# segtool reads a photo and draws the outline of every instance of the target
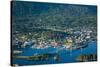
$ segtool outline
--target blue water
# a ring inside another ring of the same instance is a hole
[[[58,53],[60,57],[60,61],[55,61],[51,60],[45,61],[37,61],[39,62],[29,60],[21,59],[17,59],[13,58],[13,64],[26,65],[30,65],[43,64],[47,64],[60,63],[64,63],[75,62],[79,62],[75,59],[80,55],[85,54],[96,54],[97,52],[97,43],[95,42],[91,42],[87,44],[89,45],[85,48],[82,48],[82,51],[81,49],[73,50],[72,52],[67,49],[64,49],[60,50],[58,49],[60,48],[56,48],[50,47],[46,49],[37,49],[39,50],[31,48],[18,49],[23,51],[24,52],[18,55],[19,56],[32,56],[32,55],[37,53],[38,54],[52,53],[55,53],[59,50],[59,52]]]

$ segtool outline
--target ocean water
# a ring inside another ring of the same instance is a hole
[[[86,54],[96,54],[97,52],[97,43],[95,42],[89,42],[87,47],[80,49],[78,49],[70,51],[71,50],[65,49],[65,48],[60,50],[60,46],[59,48],[55,48],[51,47],[44,49],[37,49],[39,50],[31,48],[27,47],[29,48],[25,48],[21,49],[23,48],[19,49],[20,50],[24,52],[20,54],[17,55],[20,56],[32,56],[34,54],[40,54],[51,53],[55,53],[59,54],[60,58],[60,61],[55,61],[52,59],[47,60],[49,61],[35,61],[23,59],[19,59],[13,58],[12,61],[13,64],[24,65],[31,65],[44,64],[48,64],[61,63],[65,63],[78,62],[76,59],[79,55]]]

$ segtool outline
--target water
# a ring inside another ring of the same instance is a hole
[[[67,49],[65,49],[59,50],[59,48],[55,48],[51,47],[44,49],[37,49],[39,50],[30,48],[18,49],[23,51],[23,53],[17,55],[20,56],[32,56],[34,54],[39,54],[52,53],[57,53],[55,52],[60,51],[58,53],[60,57],[60,61],[53,61],[52,59],[47,61],[37,61],[39,62],[35,61],[22,59],[19,59],[13,58],[13,64],[24,65],[32,65],[43,64],[47,64],[60,63],[65,63],[74,62],[78,62],[76,59],[79,55],[84,54],[96,54],[97,50],[97,43],[96,42],[92,42],[88,43],[88,46],[84,48],[81,50],[82,49],[73,50],[72,52]]]

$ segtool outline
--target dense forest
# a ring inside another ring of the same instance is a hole
[[[97,18],[96,11],[97,13],[95,6],[83,5],[74,5],[66,4],[68,5],[64,4],[55,4],[51,3],[53,4],[47,3],[39,3],[35,2],[37,3],[25,2],[13,2],[12,5],[12,20],[13,32],[17,31],[20,32],[31,32],[35,30],[35,28],[39,29],[43,29],[58,30],[64,30],[62,31],[71,29],[74,30],[82,30],[86,29],[84,30],[92,29],[96,31],[97,23],[96,24],[97,20]]]

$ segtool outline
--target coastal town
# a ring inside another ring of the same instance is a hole
[[[97,60],[97,14],[96,7],[94,6],[80,5],[62,4],[44,3],[32,2],[34,3],[26,2],[12,2],[12,23],[11,28],[12,26],[11,33],[11,59],[12,57],[11,64],[13,66],[34,65],[41,64],[48,64],[63,63],[76,62],[95,61]]]
[[[91,30],[85,31],[86,30],[82,31],[76,31],[72,32],[74,31],[69,31],[69,33],[67,32],[51,31],[47,30],[49,31],[40,31],[32,33],[19,34],[15,33],[17,34],[13,36],[16,37],[13,39],[15,39],[13,43],[13,47],[20,48],[24,48],[29,46],[29,48],[46,49],[45,48],[51,47],[51,46],[55,48],[59,46],[62,46],[68,49],[72,48],[73,49],[78,49],[79,47],[79,49],[83,47],[88,46],[87,43],[90,41],[96,41],[96,33],[93,33],[95,32]]]

